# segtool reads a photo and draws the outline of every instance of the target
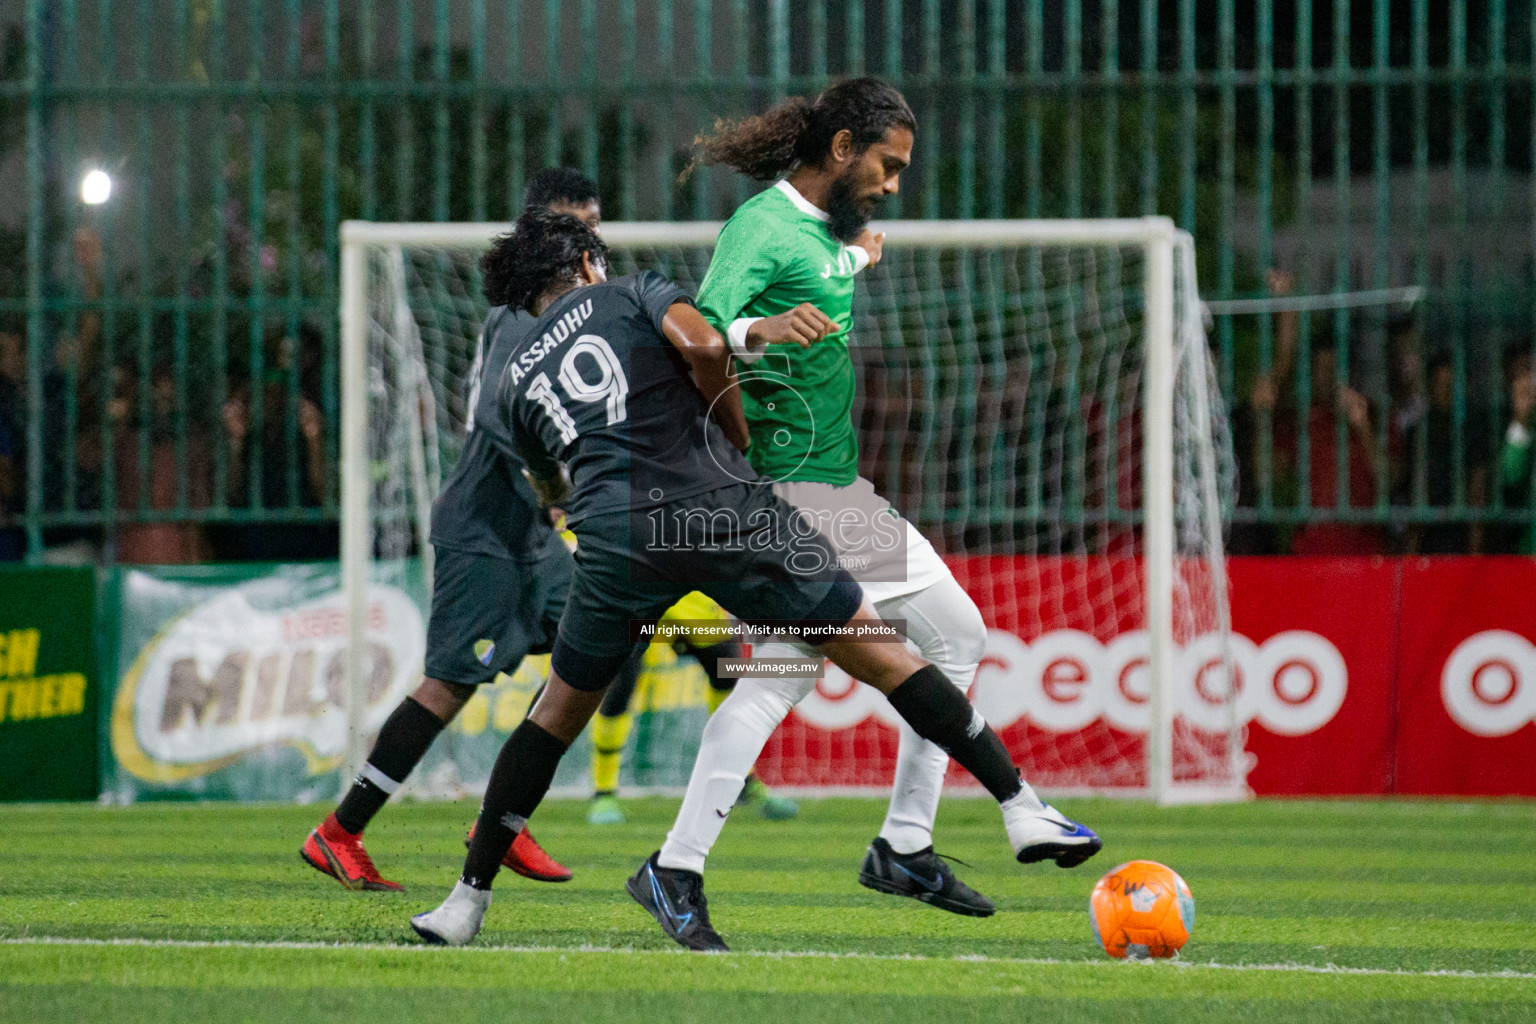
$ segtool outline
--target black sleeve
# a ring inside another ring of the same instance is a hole
[[[531,475],[537,479],[551,479],[558,476],[560,471],[559,462],[547,452],[538,438],[518,419],[513,419],[511,433],[512,445],[516,454],[523,461]]]
[[[645,270],[633,276],[630,286],[633,297],[659,334],[663,334],[662,326],[667,310],[674,304],[680,302],[693,306],[695,302],[681,287],[654,270]]]
[[[495,389],[498,412],[503,418],[506,427],[508,439],[515,455],[523,462],[532,476],[541,479],[549,479],[559,474],[559,462],[544,447],[539,437],[522,419],[525,409],[516,403],[514,392],[505,375],[497,384]]]

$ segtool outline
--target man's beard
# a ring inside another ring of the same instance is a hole
[[[831,234],[840,241],[846,244],[854,242],[864,230],[874,213],[876,202],[873,198],[861,199],[857,197],[850,176],[841,176],[832,181],[827,197],[829,220],[828,227]]]

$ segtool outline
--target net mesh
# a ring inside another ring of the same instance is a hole
[[[988,621],[989,648],[972,695],[1034,784],[1056,790],[1139,790],[1148,787],[1148,676],[1142,551],[1145,256],[1141,243],[1118,244],[888,245],[883,262],[860,275],[850,348],[857,380],[856,420],[862,473],[934,542]],[[423,513],[462,446],[471,362],[486,310],[476,264],[479,248],[373,246],[367,261],[375,550],[382,566],[422,554]],[[1182,236],[1175,249],[1173,480],[1175,563],[1171,592],[1176,669],[1168,692],[1176,711],[1171,742],[1171,775],[1179,785],[1241,788],[1245,768],[1238,695],[1233,690],[1222,549],[1222,513],[1235,491],[1231,440],[1201,322],[1191,246]],[[895,717],[883,700],[829,668],[827,677],[770,741],[757,771],[771,785],[826,789],[888,786],[896,755]],[[626,782],[665,787],[685,785],[698,738],[695,729],[641,728],[632,743],[663,736],[668,749],[632,751]],[[709,262],[708,245],[613,245],[614,274],[656,268],[694,294]],[[640,713],[703,715],[674,701]],[[575,783],[584,759],[573,757],[557,782]],[[955,785],[975,784],[956,767]],[[701,691],[693,678],[680,692]]]

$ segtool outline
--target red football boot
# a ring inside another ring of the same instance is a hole
[[[565,882],[572,878],[572,871],[553,859],[535,840],[526,826],[517,836],[502,862],[504,866],[518,874],[533,880],[549,882]],[[472,823],[464,843],[468,846],[475,832],[475,827]]]
[[[354,835],[345,831],[339,824],[333,813],[308,835],[300,851],[302,859],[317,870],[337,880],[347,888],[352,890],[403,891],[403,885],[381,878],[362,844],[362,834]]]

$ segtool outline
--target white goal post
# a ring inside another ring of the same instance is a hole
[[[1016,559],[1020,576],[993,589],[1053,606],[1055,619],[1018,607],[1008,613],[1064,642],[1116,644],[1118,635],[1144,631],[1100,719],[1075,732],[1025,706],[1009,745],[1038,751],[1046,788],[1141,795],[1166,803],[1246,798],[1248,761],[1232,649],[1222,530],[1234,496],[1230,436],[1204,335],[1191,238],[1165,217],[1091,220],[899,221],[884,223],[886,260],[861,277],[852,346],[876,337],[870,370],[896,398],[859,407],[886,454],[897,507],[983,567],[998,557]],[[450,407],[467,361],[454,354],[472,348],[485,311],[474,263],[506,223],[347,223],[341,226],[341,551],[348,620],[349,767],[362,764],[367,591],[384,561],[424,559],[417,578],[431,581],[426,511],[454,454],[452,434],[463,426]],[[654,265],[694,292],[721,224],[610,222],[601,228],[619,273]],[[1006,702],[999,675],[975,699]],[[1144,689],[1127,690],[1135,666],[1145,663]],[[914,422],[921,456],[905,453]],[[1045,576],[1069,581],[1049,591]]]

